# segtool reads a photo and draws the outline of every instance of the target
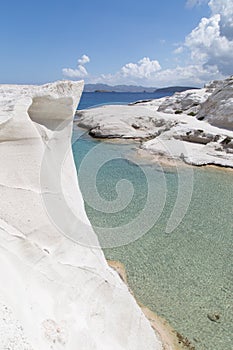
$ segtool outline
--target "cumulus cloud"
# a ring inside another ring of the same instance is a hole
[[[202,18],[199,24],[186,38],[185,45],[191,52],[191,58],[195,61],[203,64],[204,65],[217,66],[221,74],[228,75],[233,73],[232,59],[233,59],[233,0],[210,0],[208,3],[212,13],[210,18]]]
[[[121,67],[119,71],[114,74],[103,74],[99,77],[95,78],[92,78],[92,81],[97,83],[118,84],[144,84],[142,85],[148,84],[156,79],[156,73],[162,68],[157,60],[152,60],[148,57],[144,57],[136,63],[131,63],[133,62],[128,63]]]
[[[136,76],[131,74],[130,76],[122,74],[122,69],[115,74],[102,75],[91,80],[94,83],[103,83],[112,85],[119,84],[140,84],[144,86],[154,86],[156,87],[172,85],[200,86],[202,86],[206,81],[212,80],[219,79],[223,77],[219,72],[217,66],[205,66],[205,67],[201,64],[192,64],[185,66],[178,66],[174,68],[166,69],[160,69],[156,71],[148,77],[140,77],[140,79]]]
[[[178,66],[174,68],[164,69],[158,72],[156,78],[156,86],[175,85],[198,86],[202,86],[206,82],[211,80],[220,79],[224,77],[219,73],[217,66],[204,66],[201,64],[191,64],[186,66]]]
[[[170,70],[163,70],[157,75],[159,79],[164,79],[170,75],[172,78],[175,72],[179,75],[177,79],[185,79],[183,80],[191,79],[195,82],[222,78],[233,73],[233,67],[232,63],[233,57],[233,0],[188,0],[185,4],[192,7],[203,4],[208,2],[211,13],[209,18],[202,18],[197,27],[193,29],[191,33],[186,36],[184,44],[178,47],[173,53],[178,54],[185,52],[190,61],[188,66],[180,67]]]
[[[88,73],[84,66],[79,65],[77,69],[67,68],[63,68],[62,71],[63,75],[70,78],[76,79],[80,78],[84,78],[84,77],[88,76]]]
[[[209,5],[213,15],[216,14],[220,14],[220,20],[219,24],[220,28],[220,33],[230,40],[233,40],[233,1],[231,0],[209,0]]]
[[[161,69],[161,67],[158,61],[156,60],[152,60],[151,61],[149,57],[144,57],[136,63],[129,63],[122,67],[120,73],[124,77],[130,77],[142,79],[151,79],[157,71]]]
[[[90,58],[86,55],[83,55],[78,61],[77,68],[73,69],[74,68],[63,68],[62,71],[63,75],[72,79],[78,79],[83,78],[88,76],[88,73],[85,67],[84,66],[86,63],[90,62]]]
[[[221,79],[228,75],[233,74],[233,67],[232,63],[233,57],[233,0],[189,0],[185,3],[189,6],[197,6],[208,2],[210,10],[210,14],[209,18],[202,18],[197,26],[186,37],[183,44],[180,45],[172,52],[177,55],[181,54],[186,60],[186,65],[181,65],[168,69],[163,69],[158,61],[145,56],[137,62],[130,62],[121,67],[115,74],[103,74],[97,77],[91,77],[84,66],[90,61],[88,56],[84,55],[78,60],[76,69],[68,68],[63,69],[64,75],[73,79],[86,77],[89,82],[106,83],[111,85],[120,84],[138,84],[146,86],[161,86],[177,84],[182,85],[200,85],[213,79]],[[180,62],[180,57],[175,59]]]
[[[85,65],[86,63],[90,62],[90,58],[86,55],[85,54],[79,59],[78,60],[78,64],[81,65]]]
[[[121,67],[115,74],[102,74],[98,77],[92,77],[91,81],[94,83],[104,83],[113,85],[116,84],[132,84],[136,85],[140,84],[147,85],[155,81],[157,72],[161,70],[161,66],[157,60],[150,59],[149,57],[144,57],[135,63],[130,62]]]

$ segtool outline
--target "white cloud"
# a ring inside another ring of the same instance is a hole
[[[102,74],[101,76],[94,78],[92,76],[92,82],[101,83],[112,84],[110,85],[119,84],[132,84],[136,85],[140,84],[147,85],[154,81],[156,78],[156,73],[162,68],[157,60],[152,60],[148,57],[141,58],[137,63],[128,63],[121,67],[119,71],[114,74]]]
[[[112,85],[117,84],[131,84],[138,85],[140,84],[147,85],[155,81],[157,72],[161,70],[161,66],[157,60],[152,60],[148,57],[141,58],[137,63],[131,63],[133,62],[128,63],[123,66],[114,74],[103,74],[98,77],[92,77],[90,82],[97,83],[104,83]]]
[[[87,63],[90,62],[90,58],[86,55],[84,55],[79,59],[78,60],[78,64],[76,69],[70,68],[63,68],[62,71],[63,75],[72,79],[78,79],[86,77],[89,75],[85,67],[83,66]]]
[[[176,85],[197,86],[201,86],[208,81],[222,78],[221,73],[220,75],[217,66],[208,66],[204,67],[203,65],[199,64],[191,64],[186,66],[177,66],[176,68],[168,69],[164,69],[157,73],[156,80],[156,86]]]
[[[120,84],[131,84],[149,86],[161,86],[178,84],[191,86],[198,85],[202,85],[206,82],[215,79],[220,79],[233,73],[233,0],[189,0],[185,3],[190,6],[197,6],[208,2],[211,13],[209,18],[202,18],[197,27],[193,29],[191,33],[187,35],[183,44],[176,45],[176,49],[172,52],[177,55],[183,53],[182,58],[187,60],[185,65],[180,65],[174,68],[162,69],[159,62],[155,59],[151,59],[148,57],[141,58],[137,63],[131,62],[126,64],[113,74],[103,74],[97,77],[91,77],[84,66],[90,61],[88,55],[83,55],[78,61],[78,65],[76,69],[68,68],[63,68],[63,74],[71,78],[81,78],[86,77],[89,82],[107,83],[111,85]],[[180,58],[176,57],[176,60],[180,62]]]
[[[209,5],[213,15],[216,14],[220,14],[220,21],[219,26],[220,24],[220,34],[226,36],[229,40],[233,40],[233,1],[231,0],[209,0]]]
[[[86,55],[85,54],[79,59],[78,60],[78,64],[81,65],[85,65],[86,63],[90,62],[90,58]]]
[[[214,75],[221,77],[233,74],[233,63],[232,65],[233,57],[233,0],[209,0],[208,5],[211,11],[211,14],[209,18],[202,18],[197,27],[193,29],[191,33],[186,36],[184,45],[182,46],[186,53],[190,55],[191,63],[188,67],[196,66],[202,69],[196,72],[197,76],[203,79],[203,72],[209,72],[209,79]],[[193,6],[200,5],[206,2],[205,0],[187,0],[186,5]],[[182,48],[177,48],[174,53],[179,53]]]
[[[177,54],[181,54],[184,50],[183,46],[179,46],[178,48],[173,51],[173,53],[179,55]]]
[[[191,52],[191,58],[195,61],[203,64],[204,65],[210,65],[217,66],[220,72],[225,75],[233,74],[233,68],[232,64],[233,56],[233,0],[210,0],[209,5],[212,13],[210,18],[202,18],[199,24],[186,38],[185,45]]]
[[[79,65],[77,69],[67,68],[63,68],[62,71],[63,75],[70,78],[83,78],[87,76],[88,74],[87,70],[83,66]]]
[[[222,78],[216,66],[207,66],[205,67],[201,64],[193,64],[182,67],[183,66],[178,66],[174,68],[166,69],[158,69],[153,71],[153,74],[145,75],[141,75],[142,72],[138,73],[138,64],[125,64],[117,73],[113,74],[103,74],[98,77],[92,78],[91,83],[103,83],[111,85],[122,84],[129,84],[158,87],[163,86],[179,85],[194,86],[201,86],[208,81],[211,80]],[[160,67],[159,62],[157,68]],[[127,72],[125,75],[125,67]],[[148,61],[152,62],[151,60]]]
[[[157,71],[161,69],[161,67],[158,61],[156,60],[152,60],[151,61],[149,57],[144,57],[136,63],[128,63],[124,66],[121,68],[120,73],[123,77],[135,78],[144,79],[151,79]]]
[[[213,50],[213,44],[219,41],[220,32],[219,27],[220,16],[221,15],[217,14],[208,19],[209,18],[203,18],[197,27],[186,37],[185,44],[191,51],[191,56],[193,60],[204,62],[208,57],[211,52],[209,51]]]

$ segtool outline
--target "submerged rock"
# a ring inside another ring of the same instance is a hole
[[[211,313],[207,314],[208,319],[213,322],[220,322],[220,315],[217,313],[209,314]]]

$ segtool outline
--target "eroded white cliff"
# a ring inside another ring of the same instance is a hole
[[[70,350],[160,350],[161,345],[150,325],[125,285],[114,271],[108,267],[95,235],[91,228],[85,213],[83,202],[79,188],[70,145],[73,116],[83,90],[83,83],[64,81],[40,86],[20,86],[0,85],[0,94],[0,259],[0,349],[23,350],[65,349]],[[62,203],[66,200],[68,211],[64,212]],[[70,217],[75,217],[77,221],[73,223]]]

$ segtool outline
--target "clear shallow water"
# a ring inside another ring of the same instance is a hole
[[[104,249],[107,259],[118,260],[125,264],[129,283],[137,299],[170,322],[174,329],[190,340],[197,350],[233,350],[233,260],[232,256],[233,248],[233,223],[232,219],[233,207],[233,173],[222,170],[202,168],[194,168],[194,187],[191,202],[185,217],[179,226],[170,234],[165,234],[165,229],[177,196],[178,180],[177,173],[164,169],[163,174],[166,180],[167,192],[166,202],[161,215],[152,228],[139,239],[127,245],[118,248]],[[147,168],[152,172],[155,186],[161,186],[161,170],[155,166],[137,165],[121,158],[106,162],[97,174],[96,182],[99,193],[103,198],[111,201],[117,198],[116,185],[120,179],[126,178],[133,184],[134,194],[127,208],[112,214],[93,208],[90,204],[86,204],[86,210],[92,224],[98,227],[120,227],[139,215],[145,205],[147,198],[147,182],[142,169]],[[78,169],[84,158],[94,148],[98,145],[97,141],[91,140],[87,135],[73,144],[74,158]],[[109,152],[115,149],[120,150],[122,157],[130,155],[134,152],[134,145],[125,145],[102,143],[104,149]],[[89,190],[88,179],[80,179],[81,189],[84,195]],[[207,317],[216,313],[220,316],[219,322],[213,322]],[[77,129],[74,133],[74,139],[81,131]],[[90,172],[94,164],[91,158]],[[159,202],[161,198],[155,196],[155,201]],[[154,214],[148,211],[148,216]]]

